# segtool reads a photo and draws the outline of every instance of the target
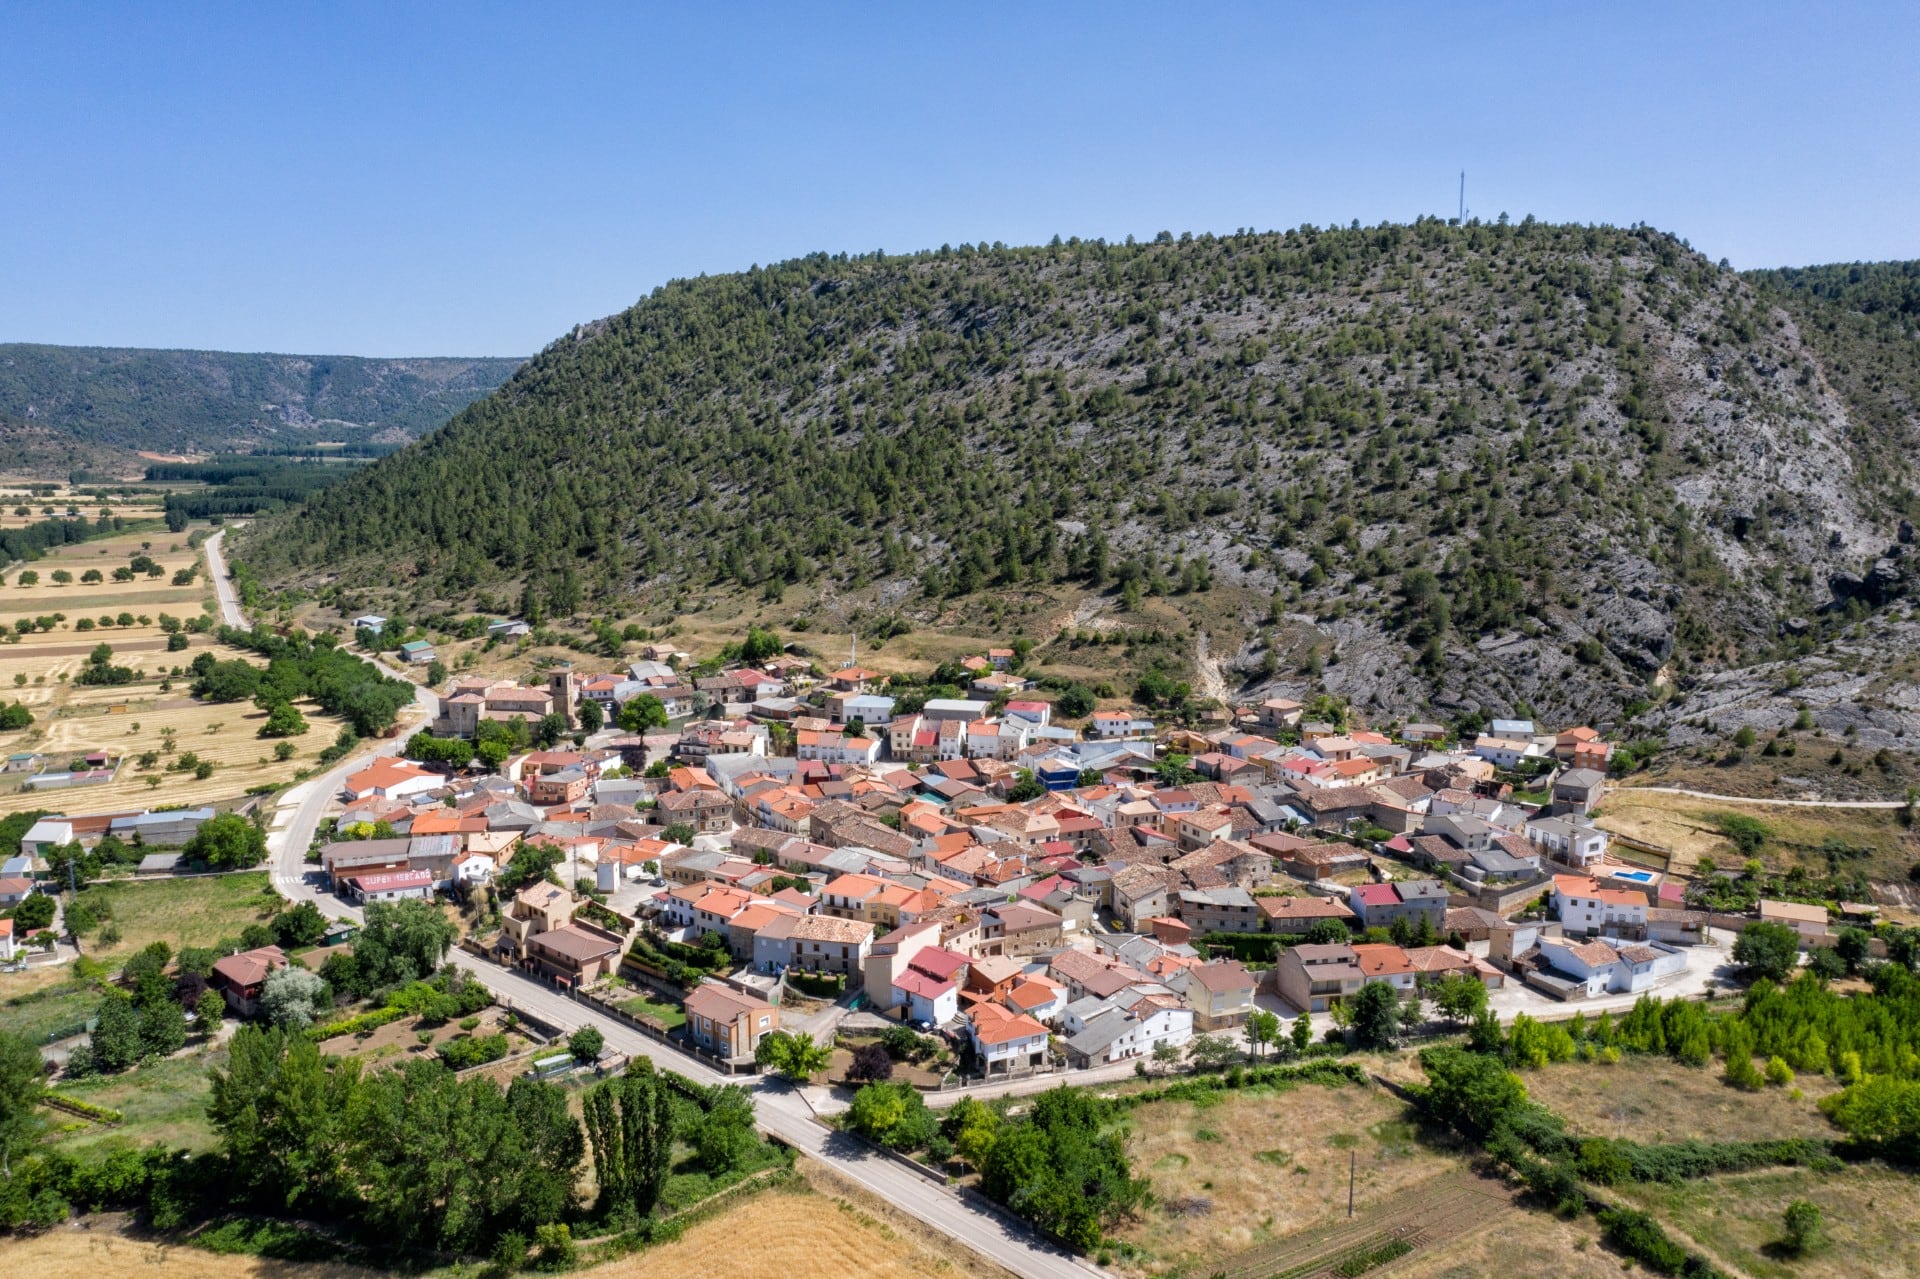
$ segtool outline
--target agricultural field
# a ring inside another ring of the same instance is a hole
[[[0,814],[38,808],[60,811],[108,811],[170,804],[193,805],[234,798],[255,787],[286,784],[333,742],[341,724],[307,702],[299,706],[311,726],[306,734],[290,739],[295,753],[285,762],[274,758],[274,742],[256,736],[266,715],[250,703],[204,704],[186,695],[184,680],[162,689],[169,676],[211,646],[222,659],[238,657],[260,664],[258,656],[221,648],[206,636],[191,636],[187,649],[169,652],[161,615],[185,621],[202,615],[213,594],[202,573],[186,586],[172,586],[174,573],[197,566],[201,557],[184,536],[161,532],[125,534],[60,548],[40,560],[6,570],[0,589],[0,633],[18,635],[16,622],[65,613],[65,621],[0,646],[0,700],[25,703],[37,721],[25,730],[0,734],[0,754],[31,751],[43,754],[47,771],[62,771],[75,758],[100,750],[122,760],[111,782],[34,792],[23,789],[29,773],[0,774]],[[137,671],[136,681],[125,686],[87,687],[75,682],[90,653],[103,642],[113,649],[114,663]],[[112,570],[145,553],[163,570],[161,576],[112,583]],[[189,753],[215,766],[207,778],[167,766]],[[150,750],[163,754],[151,769],[136,767],[139,755]],[[88,585],[78,579],[97,567],[108,582]],[[52,583],[54,571],[69,572],[76,580],[64,586]],[[38,573],[37,585],[16,585],[21,572]],[[84,618],[94,629],[78,630]]]
[[[1751,816],[1770,830],[1760,854],[1772,869],[1785,870],[1799,863],[1824,874],[1828,866],[1820,848],[1830,840],[1868,851],[1862,860],[1848,863],[1876,881],[1904,881],[1911,866],[1920,861],[1920,834],[1899,825],[1893,810],[1817,808],[1716,801],[1620,786],[1607,793],[1595,824],[1620,835],[1672,851],[1672,870],[1687,874],[1702,855],[1712,857],[1722,867],[1737,868],[1743,858],[1716,821],[1719,814]]]
[[[803,1164],[802,1173],[808,1182],[744,1197],[688,1227],[680,1238],[613,1261],[571,1272],[587,1279],[705,1279],[719,1272],[742,1279],[784,1279],[801,1274],[818,1279],[1004,1279],[1007,1274],[861,1195],[839,1193],[839,1182]],[[7,1259],[18,1272],[42,1279],[99,1279],[100,1275],[138,1274],[148,1279],[380,1279],[390,1273],[337,1262],[292,1261],[215,1252],[143,1235],[122,1217],[95,1217],[42,1234],[8,1241]],[[422,1272],[435,1277],[474,1273],[468,1268]]]
[[[471,1031],[464,1029],[459,1020],[424,1029],[418,1017],[407,1017],[359,1035],[343,1035],[321,1042],[320,1051],[329,1056],[358,1058],[364,1070],[398,1068],[413,1060],[433,1058],[440,1046],[452,1040],[470,1035],[475,1037],[505,1033],[509,1058],[537,1042],[506,1027],[507,1010],[494,1005],[475,1015],[476,1025]]]
[[[76,1154],[89,1147],[117,1143],[140,1145],[155,1143],[197,1151],[214,1148],[217,1140],[206,1118],[206,1105],[211,1089],[208,1070],[226,1065],[225,1049],[192,1048],[184,1055],[144,1064],[126,1072],[59,1084],[56,1093],[122,1112],[125,1122],[112,1126],[91,1123],[51,1109],[46,1115],[61,1147]]]
[[[1530,1096],[1561,1116],[1581,1135],[1657,1143],[1690,1140],[1756,1140],[1794,1138],[1832,1139],[1839,1134],[1815,1104],[1837,1088],[1831,1078],[1803,1074],[1794,1084],[1803,1094],[1797,1101],[1784,1087],[1751,1094],[1726,1085],[1718,1068],[1695,1068],[1664,1058],[1636,1056],[1630,1062],[1612,1066],[1575,1062],[1554,1063],[1523,1075]]]
[[[720,1273],[745,1279],[774,1279],[803,1275],[813,1279],[925,1279],[989,1273],[979,1259],[968,1257],[969,1267],[956,1264],[956,1249],[900,1229],[848,1202],[805,1189],[783,1188],[756,1195],[688,1228],[680,1239],[583,1272],[592,1279],[705,1279]]]
[[[58,964],[18,973],[0,974],[0,1028],[41,1043],[81,1025],[92,1015],[99,1001],[99,992],[92,984],[73,980],[71,964]]]
[[[1354,1172],[1354,1195],[1362,1227],[1370,1208],[1461,1169],[1461,1161],[1417,1141],[1404,1103],[1378,1088],[1307,1085],[1280,1092],[1254,1088],[1220,1093],[1204,1102],[1168,1101],[1141,1105],[1130,1112],[1126,1149],[1135,1170],[1151,1180],[1155,1203],[1140,1219],[1120,1227],[1117,1237],[1138,1251],[1124,1263],[1139,1273],[1157,1274],[1173,1266],[1192,1274],[1233,1268],[1234,1258],[1272,1247],[1303,1231],[1345,1218],[1350,1166]]]
[[[1920,1272],[1920,1238],[1913,1226],[1920,1217],[1920,1176],[1874,1165],[1857,1165],[1835,1175],[1796,1169],[1719,1176],[1675,1186],[1653,1184],[1632,1186],[1622,1194],[1655,1215],[1672,1233],[1691,1239],[1712,1257],[1755,1279],[1904,1279]],[[1809,1257],[1787,1259],[1775,1246],[1783,1235],[1783,1215],[1789,1202],[1805,1199],[1820,1207],[1829,1244]]]

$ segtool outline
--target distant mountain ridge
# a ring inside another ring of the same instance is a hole
[[[936,628],[983,592],[1096,594],[1075,616],[1126,623],[1140,597],[1163,597],[1209,628],[1227,676],[1250,685],[1321,686],[1392,713],[1529,707],[1550,720],[1618,715],[1704,673],[1800,657],[1907,591],[1909,560],[1872,584],[1904,518],[1918,517],[1920,344],[1847,308],[1845,278],[1742,278],[1660,230],[1519,223],[1447,225],[1390,226],[1016,248],[963,246],[907,256],[820,256],[664,286],[626,312],[573,330],[435,433],[240,538],[251,567],[278,583],[387,592],[409,607],[517,590],[524,606],[558,615],[672,610],[686,591],[731,586],[782,601],[792,586]]]
[[[296,448],[323,442],[399,444],[428,432],[505,381],[523,361],[497,358],[381,358],[61,346],[0,343],[0,417],[36,426],[86,444],[168,454]]]

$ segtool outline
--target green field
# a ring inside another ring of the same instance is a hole
[[[89,983],[65,982],[23,991],[19,985],[20,977],[10,974],[0,977],[0,1030],[25,1036],[37,1043],[45,1042],[53,1033],[79,1025],[92,1015],[100,999],[99,991]]]
[[[153,941],[165,941],[177,952],[182,946],[209,946],[224,938],[236,938],[248,924],[265,923],[284,903],[272,892],[266,871],[218,876],[156,880],[103,882],[85,891],[104,893],[110,903],[112,924],[119,930],[119,940],[111,945],[100,945],[98,932],[88,939],[86,954],[109,965],[122,961]]]
[[[643,996],[619,1001],[618,1007],[630,1016],[651,1018],[669,1029],[683,1025],[686,1019],[683,1009],[677,1005]]]
[[[148,1063],[118,1075],[97,1077],[58,1086],[56,1093],[120,1111],[126,1122],[116,1126],[88,1124],[62,1112],[48,1111],[48,1119],[61,1145],[73,1150],[119,1141],[142,1146],[154,1142],[197,1151],[211,1148],[216,1140],[206,1121],[205,1107],[210,1089],[208,1068],[226,1063],[224,1049]],[[68,1125],[77,1125],[70,1131],[59,1131]]]

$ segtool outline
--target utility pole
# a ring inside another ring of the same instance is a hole
[[[1355,1180],[1357,1165],[1357,1150],[1350,1150],[1350,1177],[1349,1188],[1348,1217],[1350,1220],[1354,1216]]]

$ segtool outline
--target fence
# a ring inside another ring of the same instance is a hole
[[[574,1000],[627,1027],[728,1074],[757,1073],[757,1066],[752,1061],[739,1061],[721,1056],[670,1032],[634,1016],[592,993],[576,989],[570,993]]]

